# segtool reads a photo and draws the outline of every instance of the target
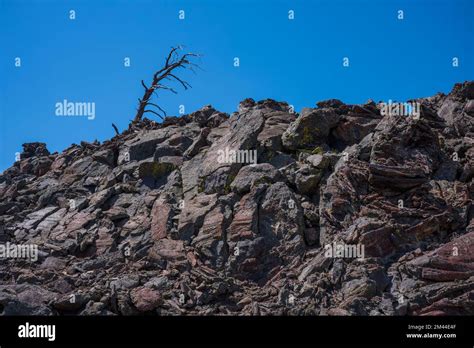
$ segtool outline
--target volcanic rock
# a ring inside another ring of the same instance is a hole
[[[189,115],[170,117],[159,123],[144,119],[110,140],[70,146],[62,152],[50,154],[44,143],[25,143],[18,161],[0,175],[0,280],[0,312],[6,315],[133,315],[137,314],[180,315],[474,315],[474,210],[472,200],[474,189],[474,82],[456,84],[450,94],[412,100],[420,104],[420,117],[381,114],[381,105],[371,101],[361,105],[348,105],[335,99],[318,102],[316,108],[305,108],[298,114],[284,101],[245,99],[231,116],[208,105]],[[227,151],[256,152],[255,160],[225,161],[220,154]],[[6,255],[6,247],[37,248],[37,259]]]

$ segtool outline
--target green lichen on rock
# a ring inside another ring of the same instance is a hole
[[[311,152],[311,154],[315,155],[318,154],[322,155],[324,152],[323,148],[319,146],[316,146]]]
[[[206,178],[204,177],[200,177],[198,180],[197,190],[199,194],[200,193],[204,192],[205,186],[205,182]]]
[[[312,143],[313,141],[313,137],[312,133],[308,127],[304,127],[303,130],[302,141],[302,145],[308,145]]]
[[[176,168],[173,164],[169,163],[163,163],[152,161],[154,162],[144,162],[140,164],[139,169],[139,177],[142,178],[149,177],[153,177],[154,179],[158,179],[170,173]]]
[[[231,185],[235,178],[237,174],[232,174],[228,175],[226,183],[224,187],[224,193],[227,194],[231,192]]]

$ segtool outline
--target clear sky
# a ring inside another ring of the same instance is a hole
[[[450,91],[454,83],[474,79],[474,1],[470,0],[175,0],[93,0],[71,1],[43,0],[0,0],[0,172],[10,166],[23,142],[44,141],[51,152],[61,151],[72,143],[108,139],[114,135],[112,121],[123,131],[134,115],[138,99],[142,94],[141,80],[149,81],[154,71],[161,66],[171,46],[182,44],[190,51],[201,53],[200,64],[203,70],[194,75],[190,71],[182,74],[193,87],[176,95],[163,91],[156,101],[171,115],[177,115],[179,105],[184,104],[187,114],[208,104],[227,112],[235,111],[239,102],[249,96],[257,100],[268,98],[286,101],[294,105],[297,111],[324,99],[337,98],[347,103],[364,103],[367,99],[400,101]],[[55,104],[64,100],[75,102],[93,102],[96,106],[96,116],[93,121],[83,117],[59,117],[55,115]],[[452,67],[452,57],[459,57],[459,67]],[[130,58],[131,67],[124,67],[125,56]],[[185,10],[185,20],[179,19],[179,10]],[[240,58],[240,67],[234,67],[234,57]],[[343,67],[343,57],[349,58],[349,67]],[[70,20],[70,10],[74,10],[77,18]],[[287,18],[290,10],[294,10],[294,20]],[[21,58],[21,67],[15,67],[16,58]],[[398,10],[403,10],[404,19],[400,21]]]

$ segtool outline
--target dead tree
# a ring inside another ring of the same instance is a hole
[[[183,48],[179,46],[177,47],[173,47],[167,57],[164,67],[159,70],[154,74],[152,82],[150,86],[147,86],[142,79],[141,83],[145,90],[143,97],[139,99],[139,105],[133,123],[137,123],[141,121],[144,114],[147,113],[153,113],[162,119],[166,116],[166,112],[159,106],[150,101],[154,93],[156,93],[160,89],[168,90],[176,94],[178,93],[171,87],[165,84],[166,81],[172,81],[177,82],[186,89],[192,87],[189,83],[176,76],[175,69],[176,71],[180,68],[194,70],[194,68],[198,66],[190,61],[191,58],[199,56],[197,54],[189,53],[181,55],[177,52]],[[157,111],[149,109],[150,106],[156,108]]]

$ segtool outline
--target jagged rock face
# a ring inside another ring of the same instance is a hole
[[[35,260],[6,255],[0,264],[0,311],[6,315],[29,314],[49,315],[60,314],[99,315],[153,313],[164,315],[198,314],[309,315],[419,315],[474,314],[474,211],[472,203],[474,164],[474,82],[457,83],[450,94],[415,100],[422,105],[419,118],[381,113],[381,104],[347,105],[335,99],[317,103],[317,108],[306,108],[297,116],[285,102],[244,100],[232,117],[209,106],[183,117],[170,117],[160,124],[145,119],[109,141],[75,144],[61,153],[50,154],[43,143],[26,144],[18,162],[0,176],[0,245],[38,247]],[[351,247],[352,254],[338,254],[337,246]]]

